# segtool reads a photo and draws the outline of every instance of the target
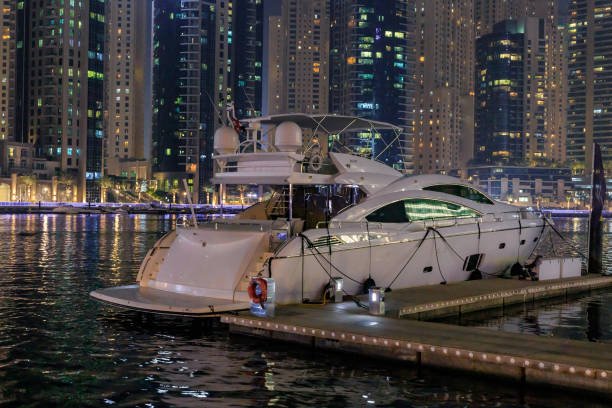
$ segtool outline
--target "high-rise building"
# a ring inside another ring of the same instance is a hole
[[[412,133],[413,109],[414,42],[413,17],[414,9],[407,0],[384,3],[372,0],[358,1],[332,0],[330,10],[330,86],[329,109],[330,113],[358,116],[392,123],[404,129],[400,136],[390,131],[363,131],[352,134],[342,142],[359,154],[375,157],[401,170],[411,169],[410,140]]]
[[[12,54],[14,59],[15,79],[10,86],[14,86],[14,118],[15,140],[35,145],[35,155],[47,158],[47,166],[64,181],[70,179],[70,198],[94,201],[99,199],[99,178],[101,174],[101,148],[103,116],[104,46],[104,2],[100,0],[90,0],[78,2],[52,2],[45,5],[44,13],[29,0],[18,1],[14,22],[16,43]]]
[[[104,104],[105,80],[104,57],[106,49],[105,2],[100,0],[89,0],[89,7],[84,9],[84,23],[87,27],[87,45],[83,57],[86,57],[87,74],[86,101],[85,105],[87,113],[86,126],[86,143],[81,149],[85,149],[85,160],[77,158],[81,171],[85,167],[85,200],[89,202],[101,202],[101,187],[100,183],[103,172],[104,117]],[[81,109],[73,113],[77,122],[86,120],[80,116]],[[69,152],[70,146],[65,148]],[[77,36],[77,45],[80,40]],[[73,7],[71,2],[68,7]]]
[[[546,115],[547,101],[545,89],[546,55],[544,29],[545,19],[530,17],[517,20],[507,20],[496,24],[492,33],[480,37],[477,41],[476,51],[477,57],[476,76],[477,90],[475,112],[475,155],[478,163],[497,164],[546,164],[549,159],[546,148]]]
[[[261,113],[262,27],[263,6],[259,0],[208,1],[200,0],[183,0],[179,3],[167,0],[156,0],[154,7],[154,94],[153,165],[154,177],[160,181],[162,190],[183,189],[179,179],[187,179],[194,198],[198,202],[212,175],[213,138],[215,129],[226,122],[226,106],[233,102],[239,117],[252,117]],[[247,26],[237,27],[239,23]]]
[[[535,8],[535,16],[544,19],[545,23],[544,29],[546,58],[545,69],[546,128],[544,153],[547,160],[554,163],[566,163],[567,113],[567,99],[568,94],[567,79],[567,67],[568,59],[567,48],[568,44],[567,37],[567,2],[556,0],[548,0],[534,3],[540,8]]]
[[[518,20],[528,17],[541,18],[544,22],[538,35],[538,44],[533,51],[538,59],[525,60],[525,67],[530,70],[537,70],[536,64],[543,64],[543,74],[536,79],[527,77],[526,81],[531,83],[533,92],[528,92],[528,95],[538,95],[529,101],[530,105],[525,108],[531,130],[527,129],[525,143],[527,144],[525,153],[529,160],[538,164],[561,163],[565,161],[567,81],[566,76],[567,69],[566,20],[567,11],[565,2],[557,0],[475,0],[475,20],[477,37],[491,33],[495,24],[505,20]],[[544,118],[540,117],[544,109]],[[542,119],[545,125],[542,131]],[[533,66],[527,67],[529,61]],[[546,100],[542,106],[542,99]],[[542,46],[544,54],[542,58]]]
[[[16,28],[17,12],[17,2],[13,1],[3,1],[0,5],[2,8],[2,13],[0,16],[0,29],[1,33],[0,52],[0,60],[2,63],[0,67],[0,140],[15,140],[15,105],[16,101],[15,94],[16,90],[15,86],[16,82],[16,68],[17,32]]]
[[[227,52],[227,44],[232,42],[232,29],[220,24],[220,20],[226,23],[231,17],[231,2],[219,4],[198,0],[184,0],[181,4],[182,11],[180,58],[181,63],[180,74],[180,122],[179,137],[180,141],[179,152],[188,176],[187,180],[194,200],[198,203],[202,187],[212,175],[213,135],[218,116],[222,111],[220,105],[225,102],[228,90],[226,77],[231,67],[231,57]],[[228,66],[216,64],[216,55],[228,60]]]
[[[474,9],[473,0],[454,2],[439,0],[417,0],[416,5],[416,57],[415,126],[413,148],[414,169],[416,173],[436,173],[464,167],[473,154],[474,116]]]
[[[612,8],[608,0],[571,0],[569,7],[569,22],[568,27],[569,51],[568,74],[568,115],[567,154],[568,160],[582,168],[591,168],[593,154],[592,149],[594,141],[601,145],[604,163],[612,160],[612,17]],[[587,170],[586,175],[590,174]]]
[[[153,114],[152,145],[152,172],[159,174],[163,184],[159,188],[166,191],[173,187],[168,184],[173,179],[178,180],[184,169],[179,158],[179,134],[180,90],[177,63],[180,59],[181,23],[181,10],[179,2],[170,0],[154,0],[153,37]],[[171,176],[176,173],[176,177]]]
[[[29,64],[29,50],[30,38],[29,34],[30,20],[30,2],[23,0],[17,2],[16,18],[15,25],[16,46],[15,59],[14,94],[14,137],[17,142],[24,143],[28,143],[27,127],[29,122],[28,117],[29,110],[26,107],[28,102],[29,88],[29,82],[26,75]]]
[[[311,113],[328,113],[328,91],[329,83],[328,72],[329,50],[329,17],[328,2],[324,0],[283,0],[281,7],[281,20],[270,18],[269,53],[270,69],[274,69],[273,65],[279,65],[278,69],[269,77],[269,98],[273,98],[269,104],[269,113],[286,113],[290,112]]]
[[[263,31],[264,27],[263,14],[263,0],[234,0],[233,29],[233,36],[235,41],[239,41],[238,46],[234,45],[233,61],[234,65],[232,83],[234,91],[233,100],[237,117],[241,119],[261,116],[262,104],[263,46]]]
[[[134,180],[142,180],[147,178],[148,159],[150,155],[151,117],[151,46],[152,42],[151,33],[152,4],[148,1],[128,0],[109,0],[106,5],[107,49],[105,100],[106,111],[105,116],[105,159],[104,173],[108,175],[124,177]]]
[[[481,164],[516,164],[523,161],[524,153],[524,54],[525,46],[524,25],[516,20],[508,20],[497,24],[493,32],[480,37],[476,43],[476,67],[475,144],[475,160]]]
[[[269,114],[285,112],[286,100],[286,95],[283,91],[284,86],[283,79],[283,73],[285,57],[284,54],[285,49],[284,45],[285,43],[283,33],[282,16],[270,16],[268,22],[268,59],[267,63],[268,83],[268,100],[267,105]]]
[[[506,20],[513,19],[517,19],[526,16],[527,3],[530,1],[536,1],[545,2],[542,0],[474,0],[474,16],[476,35],[478,37],[492,32],[496,23]]]

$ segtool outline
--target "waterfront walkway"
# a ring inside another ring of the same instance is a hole
[[[275,318],[253,317],[248,312],[222,316],[221,321],[228,324],[232,332],[299,343],[309,347],[330,349],[370,356],[380,356],[401,361],[409,361],[417,364],[449,368],[515,379],[524,383],[552,385],[600,393],[612,399],[612,345],[603,343],[595,343],[519,334],[391,317],[373,316],[353,302],[344,302],[339,304],[277,306]],[[612,277],[587,276],[561,281],[536,282],[498,279],[478,282],[466,282],[467,286],[457,285],[436,286],[392,292],[386,295],[393,315],[398,315],[400,310],[413,317],[418,316],[417,308],[424,307],[430,312],[440,302],[458,302],[465,307],[489,300],[506,298],[518,301],[519,295],[526,303],[538,298],[561,296],[571,293],[612,286]],[[485,307],[499,307],[499,302]]]

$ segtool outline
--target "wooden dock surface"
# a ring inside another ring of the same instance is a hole
[[[486,329],[372,315],[351,301],[336,304],[277,306],[275,318],[257,318],[246,312],[221,317],[221,321],[228,324],[232,332],[300,343],[313,347],[337,350],[371,356],[379,356],[426,365],[449,368],[505,377],[532,384],[543,384],[597,392],[612,399],[612,344],[588,342],[503,332]],[[391,292],[390,301],[402,306],[401,296],[408,295],[411,307],[468,298],[470,302],[476,302],[475,298],[499,292],[540,288],[537,293],[542,297],[547,293],[558,297],[561,284],[569,289],[612,286],[612,277],[590,276],[564,282],[550,283],[553,287],[544,282],[506,281],[494,283],[487,282],[474,288],[448,285],[441,290],[416,294],[411,290]]]

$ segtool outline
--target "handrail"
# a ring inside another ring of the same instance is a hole
[[[520,216],[524,213],[533,214],[535,220],[543,215],[539,212],[521,209],[513,211],[507,211],[491,213],[484,213],[477,217],[450,217],[430,218],[401,223],[406,225],[399,229],[405,229],[416,224],[423,224],[424,228],[431,226],[435,228],[439,222],[455,221],[450,226],[454,226],[459,224],[459,220],[465,221],[474,220],[474,223],[491,222],[498,222],[509,221],[499,216],[505,214],[512,214]],[[358,226],[363,227],[367,223],[370,230],[377,228],[381,229],[388,224],[400,224],[398,223],[393,223],[371,222],[364,220],[349,221],[339,220],[337,221],[333,220],[327,221],[319,221],[315,226],[316,229],[325,228],[341,229],[344,227],[351,227]],[[487,216],[491,216],[488,220],[484,220]],[[525,219],[522,217],[519,219]]]

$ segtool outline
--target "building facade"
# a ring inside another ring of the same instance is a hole
[[[181,173],[184,169],[179,158],[179,135],[180,87],[178,71],[176,65],[180,58],[180,44],[181,10],[179,2],[166,0],[155,0],[153,15],[153,85],[152,158],[152,172],[168,174]],[[160,186],[160,189],[167,190],[171,186]]]
[[[14,1],[3,1],[0,4],[2,11],[0,18],[1,35],[0,50],[0,60],[2,64],[0,67],[0,140],[15,140],[15,108],[16,98],[15,94],[16,90],[16,72],[17,32],[16,28],[18,3]]]
[[[282,19],[282,16],[270,16],[268,20],[268,59],[267,63],[268,85],[267,93],[268,95],[267,105],[269,114],[281,113],[285,111],[286,101],[286,95],[283,91],[284,87],[283,78],[285,66],[283,62],[285,61],[284,50],[285,52]]]
[[[105,102],[104,174],[136,180],[136,175],[127,170],[133,161],[145,162],[150,158],[151,118],[152,109],[151,104],[151,67],[152,59],[151,50],[152,40],[151,35],[152,3],[134,0],[109,0],[106,5],[107,52]],[[149,178],[146,173],[144,178]]]
[[[98,201],[100,188],[98,182],[101,172],[101,141],[103,137],[103,93],[104,79],[103,60],[105,36],[104,29],[104,2],[99,0],[52,3],[47,5],[44,14],[28,0],[18,1],[15,19],[16,45],[14,54],[15,62],[14,101],[15,111],[14,140],[34,145],[35,156],[56,164],[53,170],[56,175],[70,181],[74,199],[81,201]]]
[[[273,65],[279,65],[269,78],[268,88],[270,97],[269,114],[294,112],[307,113],[328,113],[328,95],[329,79],[328,75],[329,49],[329,9],[327,0],[282,0],[280,19],[270,18],[268,22],[269,26],[269,53],[270,69],[274,69]]]
[[[570,168],[557,167],[559,168],[513,166],[470,166],[467,171],[468,178],[471,182],[480,187],[494,199],[506,201],[521,205],[546,206],[558,206],[570,198],[574,188]]]
[[[495,24],[504,20],[517,19],[525,17],[529,7],[529,3],[537,0],[474,0],[474,15],[476,38],[493,32]],[[538,0],[544,2],[547,0]]]
[[[455,168],[464,168],[473,155],[474,133],[474,0],[455,2],[436,0],[418,0],[416,4],[416,74],[414,80],[416,85],[415,94],[415,124],[413,148],[414,172],[419,173],[443,173]]]
[[[183,189],[181,180],[186,179],[193,198],[196,202],[208,195],[202,193],[210,188],[209,181],[213,174],[213,133],[218,127],[227,123],[227,105],[233,105],[239,118],[261,115],[262,31],[263,6],[260,0],[209,1],[199,0],[184,0],[180,2],[157,0],[154,5],[154,60],[153,165],[153,171],[159,190]]]
[[[332,0],[330,8],[330,85],[329,108],[330,113],[363,117],[393,123],[405,130],[399,137],[391,131],[364,131],[351,134],[342,142],[360,155],[376,158],[402,171],[409,171],[412,167],[411,143],[412,137],[414,85],[412,80],[414,73],[414,9],[410,7],[410,1],[395,1],[390,4],[373,1],[350,1]]]
[[[235,48],[233,59],[235,64],[232,81],[234,91],[233,100],[237,117],[241,119],[261,116],[262,106],[263,45],[263,31],[264,27],[263,6],[262,0],[234,0],[235,8],[233,33],[240,46]]]
[[[530,165],[547,164],[550,160],[547,142],[546,114],[548,106],[548,100],[546,90],[546,56],[544,19],[529,17],[516,20],[508,20],[495,24],[493,33],[482,36],[477,41],[477,56],[476,79],[477,83],[475,137],[475,158],[480,163],[505,163]]]
[[[523,161],[525,149],[524,142],[524,54],[525,46],[524,25],[515,19],[495,24],[494,32],[482,36],[476,40],[476,66],[475,125],[475,147],[474,158],[477,163],[488,164],[502,163],[517,164]]]
[[[569,19],[567,33],[569,41],[568,82],[568,106],[567,157],[572,163],[576,172],[589,176],[591,172],[583,170],[591,167],[593,153],[592,149],[594,141],[601,145],[603,163],[609,163],[612,159],[612,8],[608,0],[571,0],[569,7]]]

